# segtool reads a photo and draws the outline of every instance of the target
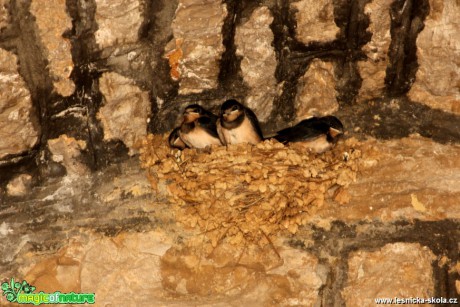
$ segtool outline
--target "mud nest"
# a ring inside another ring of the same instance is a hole
[[[299,227],[313,218],[315,211],[327,201],[335,202],[339,205],[346,205],[349,200],[347,186],[356,179],[361,152],[357,147],[358,142],[354,139],[348,139],[338,144],[333,150],[320,154],[311,153],[303,143],[293,143],[286,146],[274,140],[267,140],[255,146],[247,144],[211,147],[205,150],[187,149],[183,151],[172,150],[167,146],[166,136],[156,135],[149,135],[140,143],[141,165],[148,170],[148,176],[153,188],[168,197],[177,220],[187,226],[196,228],[208,238],[213,247],[223,242],[234,244],[262,242],[271,242],[270,237],[281,232],[297,233]]]

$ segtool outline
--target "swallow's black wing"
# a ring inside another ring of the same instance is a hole
[[[280,142],[283,143],[293,142],[300,141],[318,136],[321,132],[314,128],[314,124],[317,120],[316,116],[311,118],[307,119],[300,122],[295,126],[286,128],[279,131],[277,133],[274,137],[276,139]]]
[[[326,116],[324,117],[314,117],[301,121],[297,125],[278,131],[274,138],[283,143],[303,141],[318,137],[323,134],[326,135],[329,133],[329,129],[333,128],[340,131],[343,131],[343,125],[340,120],[333,116]]]
[[[219,117],[213,113],[208,110],[203,108],[203,116],[207,116],[208,117],[215,123]]]
[[[168,140],[170,147],[179,149],[181,150],[187,147],[187,145],[181,140],[179,135],[180,127],[176,127],[170,134]]]
[[[257,134],[259,135],[260,139],[263,139],[263,134],[261,130],[259,122],[256,115],[255,114],[251,109],[247,108],[245,108],[245,114],[248,118]]]
[[[216,124],[218,117],[211,113],[213,115],[212,117],[210,116],[204,115],[197,119],[198,125],[204,129],[211,135],[214,137],[219,138],[217,131],[217,127]]]

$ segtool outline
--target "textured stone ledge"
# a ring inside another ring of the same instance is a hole
[[[275,74],[277,63],[274,49],[272,45],[274,37],[270,26],[273,21],[273,17],[268,7],[263,6],[254,10],[249,19],[243,24],[237,27],[235,35],[236,53],[238,56],[242,56],[241,69],[245,83],[250,87],[250,92],[246,100],[247,105],[255,111],[258,115],[259,120],[263,122],[267,120],[272,110],[273,99],[277,94],[277,84]]]
[[[137,42],[139,29],[143,22],[144,4],[141,0],[136,1],[116,0],[106,1],[108,0],[95,0],[97,8],[95,18],[98,25],[98,29],[95,34],[95,38],[97,43],[101,49],[122,44],[133,43]]]
[[[330,204],[319,209],[317,213],[320,220],[341,220],[347,222],[352,222],[380,220],[385,222],[416,219],[428,221],[442,220],[446,218],[459,219],[460,215],[458,208],[460,196],[460,190],[457,184],[460,180],[460,160],[456,157],[460,155],[460,145],[442,145],[420,137],[410,137],[405,139],[382,142],[372,140],[364,143],[362,167],[355,183],[351,184],[348,191],[351,202],[347,205]]]
[[[35,122],[37,121],[31,99],[30,93],[23,79],[19,74],[17,64],[17,57],[12,53],[0,48],[0,159],[8,155],[19,154],[32,148],[38,140],[40,132]]]
[[[101,108],[97,116],[101,120],[104,130],[104,140],[110,140],[115,139],[122,140],[129,150],[129,154],[132,155],[137,151],[134,147],[137,140],[146,135],[147,131],[147,125],[150,114],[150,102],[148,93],[142,90],[134,84],[133,80],[127,78],[116,73],[106,73],[101,77],[100,84],[100,89],[105,99],[105,103]]]
[[[431,107],[442,109],[453,113],[460,114],[460,74],[458,73],[460,69],[460,24],[458,20],[459,2],[454,0],[429,0],[431,11],[425,23],[424,29],[417,38],[417,52],[418,62],[420,66],[416,76],[416,80],[409,93],[409,97],[413,100],[426,104]]]
[[[226,5],[220,1],[210,0],[180,0],[172,24],[172,29],[174,37],[168,44],[165,51],[171,67],[171,79],[180,81],[179,94],[202,93],[204,90],[216,88],[218,84],[217,80],[219,73],[219,61],[224,51],[222,28],[227,12]]]
[[[343,302],[348,305],[367,304],[377,297],[439,296],[454,297],[456,280],[459,276],[458,251],[459,219],[453,203],[439,204],[438,197],[459,201],[455,185],[458,180],[458,145],[440,145],[419,137],[411,137],[398,142],[369,140],[362,143],[362,171],[348,189],[350,201],[344,204],[327,204],[315,214],[317,218],[300,229],[297,234],[277,237],[263,244],[234,245],[219,244],[210,252],[200,248],[204,235],[193,228],[185,228],[174,220],[171,205],[160,195],[154,195],[146,176],[135,160],[108,168],[98,174],[86,175],[76,180],[69,177],[35,188],[29,197],[11,197],[0,205],[0,237],[2,241],[0,271],[2,275],[26,279],[40,290],[96,292],[98,303],[113,304],[122,302],[140,304],[153,303],[164,306],[208,305],[231,306],[236,304],[267,305],[312,305],[322,302],[327,305]],[[382,197],[388,206],[373,204],[376,214],[371,216],[364,206],[369,206],[369,200],[380,203]],[[448,284],[450,290],[439,288],[440,283]],[[113,288],[119,289],[115,295],[110,292]],[[364,193],[368,202],[364,204]]]
[[[31,3],[31,13],[35,16],[38,29],[38,34],[45,48],[45,55],[49,63],[49,68],[56,92],[63,96],[69,96],[75,91],[75,84],[70,79],[70,75],[74,67],[72,59],[70,41],[63,37],[64,32],[72,28],[71,18],[68,15],[65,1],[59,0],[48,0],[45,6],[42,1],[33,0]]]

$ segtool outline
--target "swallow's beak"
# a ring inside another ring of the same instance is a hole
[[[223,112],[222,116],[224,120],[225,121],[230,122],[228,121],[233,121],[237,116],[239,112],[240,111],[230,108],[228,109],[227,109]]]
[[[335,138],[344,133],[340,130],[330,127],[329,129],[329,133],[332,138]]]
[[[189,112],[185,112],[183,113],[184,123],[188,123],[192,121],[191,116]]]
[[[191,111],[185,111],[183,115],[184,119],[184,123],[188,123],[192,122],[198,118],[199,118],[199,114],[197,112]]]
[[[224,121],[228,121],[228,116],[229,116],[231,111],[229,110],[225,110],[221,115]]]

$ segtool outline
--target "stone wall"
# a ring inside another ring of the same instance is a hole
[[[28,178],[19,178],[10,184],[10,191],[18,194],[17,200],[0,209],[0,254],[0,282],[12,278],[24,280],[37,287],[37,292],[75,292],[96,293],[96,303],[101,305],[120,304],[159,306],[232,306],[239,305],[262,306],[374,306],[376,298],[460,298],[460,262],[458,240],[460,235],[458,203],[460,192],[457,184],[460,172],[459,146],[434,144],[424,138],[409,138],[402,141],[365,141],[359,147],[363,155],[364,174],[349,186],[349,202],[342,196],[340,202],[327,200],[294,235],[286,233],[255,243],[235,244],[223,239],[211,248],[203,230],[175,221],[178,204],[166,202],[164,192],[155,192],[136,160],[129,160],[107,168],[91,176],[80,176],[78,180],[50,183],[34,190],[28,197],[19,198]],[[401,160],[408,162],[406,168],[394,167]],[[416,151],[421,160],[421,169],[413,156]],[[427,152],[438,152],[437,158],[426,157]],[[380,185],[371,196],[365,193]],[[69,143],[78,148],[73,140],[61,140]],[[0,304],[6,304],[5,298],[0,296]],[[427,169],[436,169],[434,176]]]
[[[409,97],[408,103],[422,109],[424,105],[458,115],[460,96],[458,81],[459,59],[458,32],[458,1],[425,0],[287,1],[147,1],[55,1],[42,5],[37,1],[2,0],[0,4],[0,44],[3,65],[0,73],[9,76],[2,79],[2,106],[0,115],[13,124],[1,127],[1,164],[9,169],[19,163],[38,163],[39,168],[46,167],[47,140],[64,134],[87,143],[82,159],[92,168],[98,168],[134,152],[135,139],[147,132],[164,132],[172,128],[183,106],[196,102],[215,109],[225,99],[232,97],[238,98],[254,109],[267,133],[309,116],[345,111],[350,107],[375,101],[388,106],[391,97]],[[106,92],[110,82],[121,82],[130,86],[116,93]],[[125,90],[137,92],[143,98],[119,97]],[[16,124],[21,124],[20,138],[12,137]],[[122,121],[133,124],[129,131],[119,126]],[[389,130],[386,137],[394,137],[398,130]],[[46,157],[36,162],[30,162],[38,156]],[[136,108],[143,113],[140,118]]]
[[[252,303],[251,296],[272,304],[370,305],[370,297],[457,296],[460,290],[458,238],[458,145],[460,141],[460,4],[459,0],[257,0],[88,0],[0,0],[0,239],[11,240],[0,248],[0,273],[11,272],[62,289],[89,290],[92,284],[109,303],[109,288],[123,286],[113,280],[125,271],[141,276],[143,269],[165,277],[151,276],[129,288],[125,294],[143,291],[160,301],[175,304],[163,289],[186,298],[201,295],[201,305],[207,305],[205,290],[213,273],[230,282],[216,287],[213,295],[229,304]],[[382,156],[370,163],[344,197],[352,199],[353,209],[336,203],[316,211],[316,220],[294,237],[278,243],[272,260],[285,259],[282,266],[260,269],[260,262],[229,272],[216,261],[194,275],[190,270],[188,250],[180,251],[174,223],[166,217],[167,232],[175,235],[146,246],[134,242],[147,239],[141,232],[161,231],[145,225],[159,218],[144,202],[159,199],[144,187],[131,187],[132,180],[140,181],[138,167],[123,168],[138,152],[137,143],[148,133],[169,132],[185,106],[196,102],[214,111],[227,98],[236,98],[252,108],[259,118],[266,135],[311,116],[334,114],[344,122],[348,137],[370,138]],[[105,215],[106,203],[121,205],[95,225],[85,213],[70,224],[69,213],[85,208],[88,214]],[[109,166],[137,174],[112,180],[111,175],[103,176]],[[115,276],[108,286],[92,280],[90,272],[97,269],[100,274]],[[104,256],[118,255],[106,266],[98,262],[98,239]],[[65,278],[66,274],[82,280],[78,285]],[[112,225],[120,213],[127,219]],[[126,263],[117,272],[110,269],[120,263]],[[423,139],[400,139],[415,134]],[[71,227],[73,242],[64,228]],[[15,229],[27,224],[24,234]],[[203,283],[193,288],[195,277]],[[52,268],[49,277],[42,268]],[[386,273],[394,277],[375,278]],[[50,251],[58,256],[43,256]],[[44,208],[58,212],[50,215]],[[54,229],[49,234],[45,224]],[[240,277],[232,280],[234,271]],[[143,282],[153,285],[145,289]]]

